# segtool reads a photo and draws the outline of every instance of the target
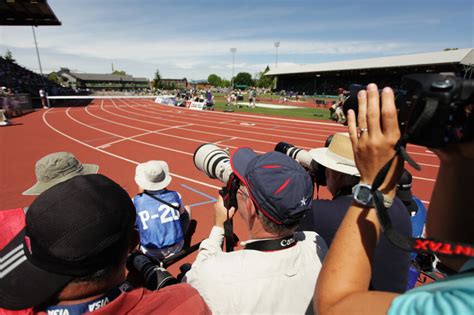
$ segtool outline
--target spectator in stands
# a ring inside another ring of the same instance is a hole
[[[125,280],[126,270],[125,264],[127,255],[137,247],[139,236],[134,228],[135,218],[135,209],[127,193],[117,184],[103,175],[94,174],[75,177],[46,191],[35,200],[26,215],[26,227],[0,251],[0,258],[10,257],[4,262],[9,268],[2,270],[3,274],[0,280],[0,307],[15,310],[34,307],[34,313],[72,314],[96,311],[95,314],[140,314],[153,313],[172,314],[208,313],[208,309],[196,290],[186,284],[180,284],[164,288],[154,293],[143,288],[132,288]]]
[[[325,167],[327,187],[332,196],[332,200],[313,200],[312,208],[302,220],[298,229],[302,231],[314,231],[322,237],[330,247],[337,231],[353,199],[353,189],[360,181],[359,171],[356,166],[349,135],[345,133],[337,133],[327,143],[328,147],[314,149],[309,152],[317,163]],[[410,260],[410,254],[396,247],[386,238],[382,236],[377,246],[374,257],[370,288],[374,290],[396,292],[405,292],[407,283]],[[411,228],[410,217],[404,204],[397,197],[388,212],[392,218],[394,227],[405,236],[411,236]]]
[[[223,226],[228,216],[232,218],[235,208],[225,209],[221,196],[214,205],[215,221],[209,237],[202,242],[198,256],[186,276],[189,283],[198,290],[214,313],[304,313],[311,308],[312,291],[327,248],[323,239],[313,232],[294,232],[303,214],[310,208],[313,195],[313,183],[308,173],[293,159],[279,152],[270,152],[260,156],[248,148],[240,148],[231,157],[232,170],[240,180],[241,184],[237,194],[238,212],[241,216],[249,233],[250,240],[241,243],[244,249],[225,253],[221,248],[224,236]]]
[[[58,93],[65,95],[76,94],[73,89],[64,87],[56,83],[13,62],[0,57],[0,82],[7,87],[14,91],[12,93],[28,93],[32,95],[37,95],[39,89],[43,89],[53,91],[54,89]]]
[[[71,152],[54,152],[43,157],[36,162],[35,169],[36,178],[37,182],[31,187],[23,192],[23,195],[38,195],[57,184],[65,181],[77,175],[94,174],[98,172],[99,166],[94,164],[82,164]]]
[[[314,302],[314,306],[319,314],[343,314],[356,312],[362,314],[471,314],[474,309],[474,261],[472,257],[437,254],[440,261],[450,272],[446,279],[418,287],[401,295],[384,292],[368,292],[374,249],[380,235],[380,224],[373,208],[354,201],[349,209],[328,253],[318,280]],[[470,183],[474,177],[474,141],[470,139],[466,143],[450,145],[441,149],[433,149],[441,161],[427,217],[427,236],[435,239],[461,243],[464,253],[472,253],[474,234],[474,218],[472,208],[474,197]],[[395,148],[400,138],[398,122],[393,90],[385,88],[382,93],[382,105],[380,110],[378,87],[374,84],[369,84],[366,91],[359,92],[358,97],[359,109],[358,124],[361,132],[357,132],[354,111],[349,111],[349,129],[357,166],[361,174],[361,182],[372,183],[380,170],[395,154]],[[389,198],[394,197],[399,175],[402,171],[403,164],[401,158],[397,157],[388,171],[385,179],[379,190]]]
[[[178,192],[166,189],[172,179],[169,173],[169,168],[167,163],[163,161],[151,161],[140,164],[136,167],[135,181],[138,185],[139,193],[133,199],[137,214],[136,223],[140,236],[140,247],[143,252],[161,260],[178,252],[183,248],[184,242],[184,235],[188,229],[191,217],[191,211],[189,207],[185,206]]]

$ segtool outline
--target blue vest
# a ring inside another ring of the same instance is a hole
[[[164,247],[173,245],[183,240],[183,233],[180,221],[180,212],[177,210],[144,194],[138,194],[133,199],[137,214],[136,219],[136,226],[139,232],[141,245],[147,249],[159,249]],[[147,192],[175,206],[180,207],[184,206],[179,194],[177,192],[164,189],[159,191],[149,191]]]

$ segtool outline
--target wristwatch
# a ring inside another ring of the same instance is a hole
[[[371,185],[363,183],[358,183],[360,184],[355,185],[352,190],[353,194],[353,198],[356,203],[364,207],[372,207],[374,206],[373,201],[371,189],[372,189]]]

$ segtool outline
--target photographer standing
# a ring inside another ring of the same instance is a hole
[[[354,201],[348,211],[334,239],[321,271],[315,293],[314,306],[318,314],[472,314],[474,309],[474,266],[472,242],[474,238],[474,218],[472,206],[474,201],[471,182],[474,177],[474,142],[470,138],[468,143],[449,145],[442,149],[433,150],[439,157],[441,162],[428,213],[426,230],[429,237],[460,243],[465,256],[439,255],[440,260],[450,276],[443,280],[413,289],[402,295],[386,292],[368,292],[374,249],[379,238],[381,225],[372,205],[364,205],[363,201]],[[395,147],[400,138],[400,133],[393,91],[389,88],[385,88],[382,93],[382,107],[379,106],[379,93],[376,84],[369,84],[366,91],[359,92],[358,97],[359,106],[357,124],[354,112],[349,110],[349,129],[357,166],[361,175],[361,183],[373,183],[378,172],[396,154]],[[397,156],[388,171],[385,179],[379,190],[387,199],[394,198],[398,179],[403,169],[403,160]]]
[[[208,314],[209,310],[195,289],[186,284],[170,286],[155,292],[140,288],[132,288],[126,280],[126,260],[129,253],[136,249],[139,239],[137,232],[134,228],[135,218],[135,209],[127,193],[117,184],[103,175],[78,175],[47,190],[35,199],[26,215],[26,227],[0,251],[2,273],[0,277],[0,309],[18,310],[27,309],[24,313],[47,314],[144,314],[151,313],[174,314]]]
[[[329,200],[313,200],[312,208],[301,221],[298,230],[305,231],[314,231],[320,235],[330,247],[336,233],[353,199],[353,188],[360,182],[359,171],[355,164],[350,138],[347,133],[336,133],[326,141],[328,147],[314,149],[310,151],[311,156],[319,165],[324,166],[327,187],[333,198]],[[370,287],[371,290],[389,291],[402,293],[406,290],[410,260],[410,253],[402,250],[393,245],[386,237],[382,235],[375,249]],[[395,229],[405,236],[411,236],[411,227],[410,216],[406,208],[400,199],[396,198],[388,211],[391,217]]]
[[[311,303],[315,284],[321,264],[327,250],[324,240],[314,232],[295,232],[300,220],[311,206],[313,195],[313,185],[311,177],[295,160],[279,152],[270,152],[259,156],[249,148],[239,148],[231,157],[230,162],[234,173],[240,179],[241,185],[237,192],[238,211],[246,225],[251,239],[242,243],[243,249],[232,252],[223,252],[221,247],[224,239],[224,221],[233,216],[235,208],[226,209],[220,196],[214,207],[215,213],[215,221],[209,237],[202,242],[198,256],[186,276],[188,282],[199,291],[213,313],[285,313],[302,314],[312,310]]]

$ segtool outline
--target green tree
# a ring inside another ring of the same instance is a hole
[[[4,56],[4,59],[13,63],[16,63],[16,61],[13,57],[12,53],[8,48]]]
[[[114,70],[112,74],[115,75],[126,75],[126,72],[122,70]]]
[[[52,73],[48,74],[48,80],[52,81],[58,84],[61,84],[61,80],[59,76],[58,76],[56,72],[50,72]]]
[[[218,86],[222,86],[222,80],[218,75],[214,74],[210,74],[207,80],[209,84],[216,87]]]
[[[224,78],[223,80],[222,78],[221,86],[224,87],[230,87],[231,85],[231,84],[230,80],[228,80]]]
[[[157,89],[161,88],[162,87],[161,80],[161,76],[159,70],[157,69],[155,73],[155,75],[153,81],[153,87]]]
[[[253,82],[251,74],[246,72],[241,72],[237,74],[234,80],[234,84],[237,85],[241,85],[252,86],[254,82]]]
[[[460,48],[446,48],[442,51],[448,51],[457,50]]]
[[[257,74],[256,83],[257,86],[261,88],[272,88],[274,84],[274,78],[271,77],[266,75],[270,70],[269,66],[268,65],[265,69]]]

